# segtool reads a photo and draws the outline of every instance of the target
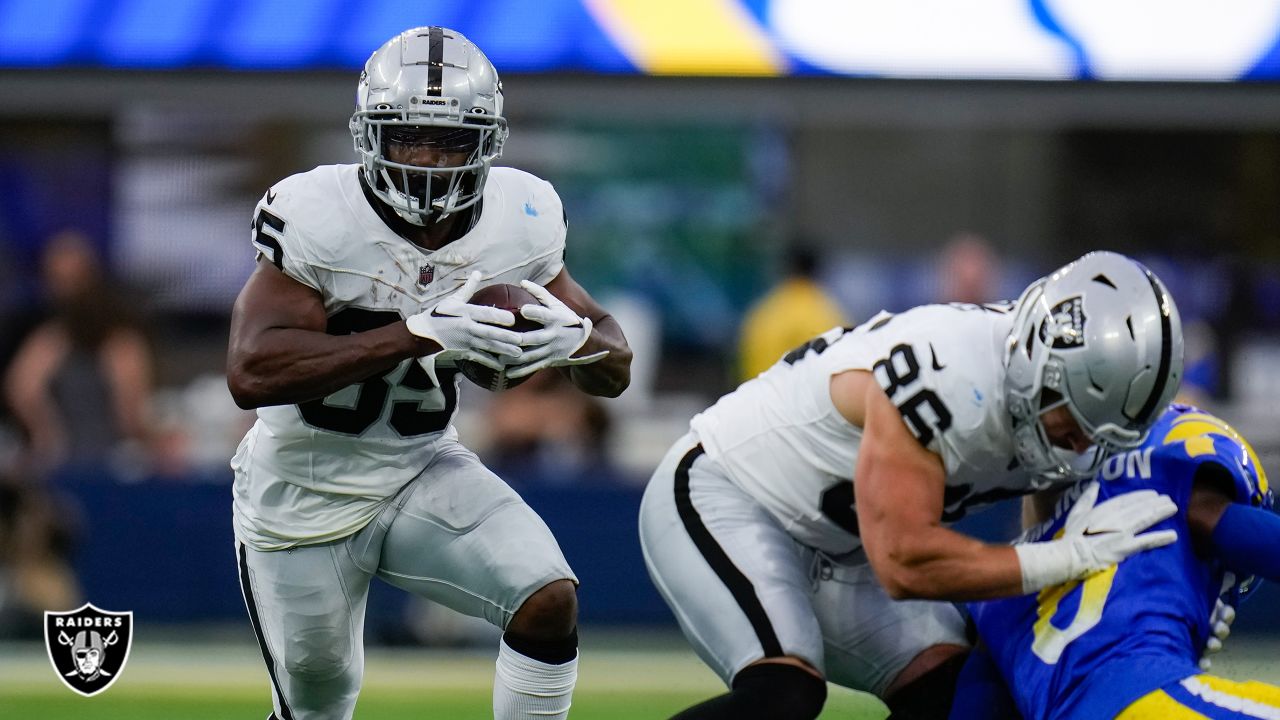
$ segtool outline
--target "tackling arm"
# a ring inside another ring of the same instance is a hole
[[[326,333],[327,318],[321,294],[287,276],[268,260],[261,259],[240,294],[233,309],[227,364],[228,386],[237,404],[244,409],[301,402],[321,397],[394,366],[406,358],[428,355],[441,349],[438,343],[412,335],[403,321],[372,330],[338,337]]]
[[[1129,493],[1095,504],[1100,487],[1095,483],[1084,492],[1068,516],[1062,539],[1009,546],[988,545],[941,526],[946,472],[939,456],[925,449],[907,429],[899,413],[867,372],[859,371],[839,374],[832,382],[833,400],[839,383],[862,384],[864,417],[858,418],[836,402],[850,422],[863,421],[863,437],[856,471],[855,496],[862,539],[870,564],[887,592],[896,599],[911,598],[970,600],[1023,595],[1084,576],[1118,562],[1131,554],[1175,542],[1175,530],[1141,532],[1175,514],[1178,507],[1167,497],[1148,489]]]
[[[832,393],[839,409],[851,422],[862,421],[863,433],[856,470],[855,497],[861,538],[871,566],[888,594],[896,599],[915,598],[944,599],[983,599],[1023,594],[1023,582],[1017,554],[1011,547],[989,545],[942,526],[945,471],[940,456],[924,448],[907,428],[899,412],[867,371],[855,371],[840,374],[832,380]]]

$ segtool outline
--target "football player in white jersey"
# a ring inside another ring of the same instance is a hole
[[[1032,284],[1016,303],[993,305],[925,305],[894,316],[883,312],[855,329],[835,328],[782,357],[776,364],[692,419],[690,431],[673,446],[651,478],[640,511],[640,536],[649,573],[699,655],[732,690],[676,715],[679,719],[810,720],[822,711],[828,681],[878,695],[899,718],[945,717],[956,673],[967,649],[963,620],[951,600],[1020,595],[1085,575],[1142,549],[1172,542],[1166,533],[1142,532],[1175,510],[1170,499],[1147,492],[1140,500],[1095,507],[1088,533],[1020,547],[986,544],[945,527],[971,508],[1090,474],[1110,451],[1139,443],[1178,389],[1182,368],[1182,341],[1178,311],[1162,283],[1145,266],[1118,254],[1095,251]]]
[[[563,262],[566,227],[561,201],[549,183],[524,172],[492,166],[507,136],[501,85],[490,61],[458,31],[424,26],[400,34],[373,53],[359,79],[356,109],[350,124],[360,164],[325,166],[279,181],[258,203],[252,229],[259,262],[234,305],[228,362],[229,386],[238,404],[259,414],[234,456],[234,520],[244,598],[271,678],[275,720],[337,720],[351,717],[364,670],[362,638],[367,589],[373,577],[503,628],[493,694],[494,718],[565,718],[577,676],[576,579],[547,527],[516,493],[461,445],[451,423],[457,403],[457,361],[467,359],[518,377],[553,366],[588,394],[617,397],[628,384],[631,353],[619,325],[572,279]],[[521,282],[539,300],[519,312],[543,328],[514,333],[512,312],[467,303],[478,286]]]

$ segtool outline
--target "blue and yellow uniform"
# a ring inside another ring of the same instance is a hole
[[[1150,488],[1169,496],[1179,506],[1179,513],[1151,529],[1176,529],[1177,543],[1138,554],[1086,579],[1048,588],[1035,595],[971,604],[970,610],[985,646],[972,660],[978,663],[987,652],[1025,720],[1067,720],[1280,717],[1280,688],[1254,683],[1236,683],[1199,673],[1198,658],[1210,635],[1209,617],[1223,588],[1237,601],[1246,584],[1235,582],[1221,559],[1196,556],[1186,512],[1196,478],[1211,478],[1220,485],[1231,482],[1234,503],[1271,507],[1271,493],[1257,456],[1240,435],[1216,417],[1187,406],[1176,405],[1167,410],[1141,447],[1110,458],[1099,473],[1099,501],[1131,491]],[[1053,520],[1027,533],[1026,540],[1048,540],[1060,534],[1069,508],[1084,487],[1076,486],[1059,502]],[[957,708],[976,701],[962,692],[957,697]]]

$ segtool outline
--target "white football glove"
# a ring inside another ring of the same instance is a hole
[[[411,334],[437,342],[443,349],[419,360],[435,380],[435,365],[440,359],[459,360],[470,360],[497,371],[502,369],[505,359],[521,358],[520,333],[499,326],[511,326],[515,319],[513,313],[498,308],[468,304],[470,299],[477,289],[481,278],[479,271],[474,271],[460,288],[430,309],[409,317],[405,322]]]
[[[1211,668],[1211,656],[1220,652],[1224,649],[1224,644],[1231,632],[1231,626],[1236,616],[1235,608],[1218,598],[1209,620],[1210,624],[1211,635],[1207,640],[1203,653],[1199,661],[1200,670],[1206,672]],[[1227,572],[1228,578],[1224,585],[1234,585],[1235,579],[1232,573]]]
[[[1177,508],[1172,499],[1153,490],[1142,490],[1123,494],[1095,505],[1100,487],[1096,481],[1088,486],[1068,515],[1062,538],[1051,541],[1018,544],[1014,546],[1021,566],[1024,593],[1031,593],[1072,580],[1082,578],[1118,563],[1132,554],[1172,543],[1178,538],[1175,530],[1138,533],[1176,514]]]
[[[609,354],[605,350],[581,357],[572,357],[589,339],[593,325],[589,318],[579,317],[575,312],[542,286],[524,279],[520,284],[542,304],[525,304],[520,311],[522,316],[543,325],[542,329],[522,333],[519,343],[524,350],[519,363],[510,366],[506,376],[512,379],[518,379],[547,367],[582,365],[597,361]]]

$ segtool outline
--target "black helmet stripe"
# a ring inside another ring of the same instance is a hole
[[[433,25],[429,30],[428,82],[427,94],[431,96],[442,96],[444,41],[444,29]]]
[[[1156,405],[1163,393],[1169,378],[1172,350],[1171,301],[1162,289],[1153,273],[1145,267],[1139,264],[1148,279],[1154,293],[1161,317],[1161,336],[1162,340],[1159,370],[1151,394],[1135,419],[1137,422],[1145,424],[1149,422],[1153,414],[1157,410]]]

